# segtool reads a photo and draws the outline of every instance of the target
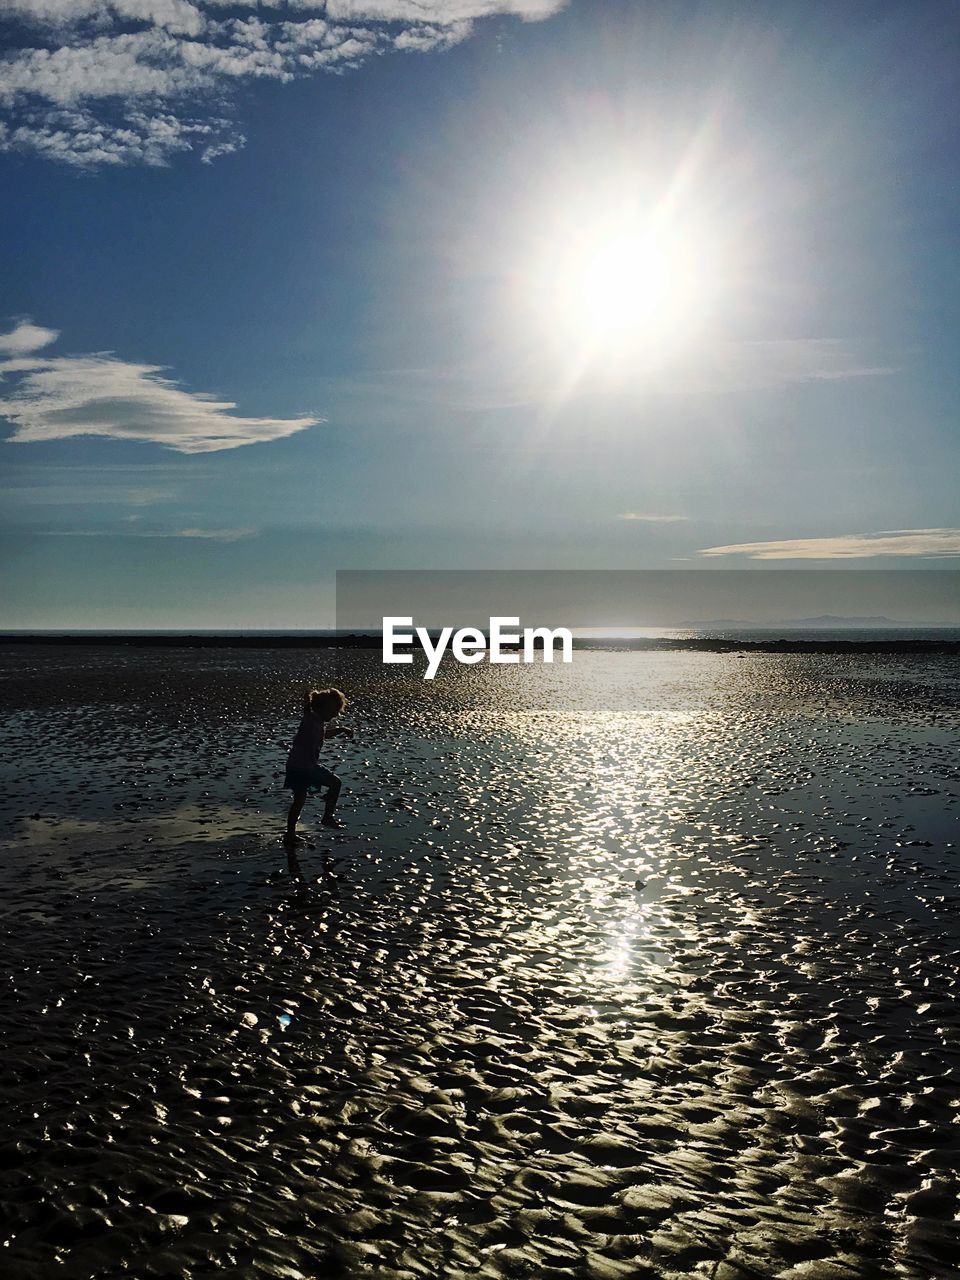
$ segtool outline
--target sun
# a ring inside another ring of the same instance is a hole
[[[559,282],[562,310],[569,325],[599,336],[641,338],[657,331],[674,330],[692,308],[695,280],[683,243],[659,229],[639,227],[597,229],[566,248]]]
[[[633,208],[584,210],[554,226],[541,240],[525,285],[528,307],[532,307],[542,340],[560,353],[596,363],[655,360],[693,341],[716,302],[716,279],[705,237],[693,224],[674,215]]]

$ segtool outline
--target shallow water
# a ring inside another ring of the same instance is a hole
[[[959,1072],[957,956],[960,674],[955,658],[578,652],[572,667],[446,668],[432,685],[368,652],[22,650],[2,652],[0,850],[5,1043],[0,1089],[13,1134],[0,1149],[5,1276],[604,1277],[928,1277],[956,1275]],[[327,744],[345,780],[343,834],[318,828],[319,802],[309,802],[303,827],[312,844],[291,868],[281,847],[283,762],[304,681],[340,684],[351,698],[357,741]]]

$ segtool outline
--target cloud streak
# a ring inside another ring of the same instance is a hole
[[[471,413],[531,407],[555,412],[561,404],[600,394],[655,394],[673,398],[776,392],[796,385],[837,385],[850,380],[890,376],[900,371],[894,365],[869,357],[840,339],[801,338],[773,341],[702,341],[652,369],[639,362],[585,371],[571,380],[568,369],[525,346],[511,345],[507,338],[480,358],[450,366],[390,369],[350,379],[328,379],[331,392],[365,405],[387,397],[404,405]],[[629,512],[619,518],[632,518]]]
[[[948,528],[883,531],[874,533],[725,545],[703,549],[697,554],[710,557],[733,555],[742,555],[757,560],[793,560],[860,559],[878,557],[903,557],[938,558],[960,556],[960,529]]]
[[[184,389],[159,366],[131,363],[107,353],[65,357],[41,355],[39,351],[54,342],[57,333],[22,322],[10,334],[0,335],[0,351],[23,352],[0,362],[0,383],[12,379],[16,384],[6,396],[0,395],[0,415],[14,424],[10,443],[32,443],[85,436],[152,442],[185,454],[213,452],[284,438],[323,421],[315,416],[286,419],[234,416],[235,403]]]
[[[803,383],[830,383],[892,375],[899,371],[896,366],[863,358],[843,340],[834,338],[796,338],[792,339],[726,342],[700,352],[696,366],[674,371],[671,388],[678,393],[716,393],[772,389]]]
[[[79,506],[86,507],[94,505],[132,507],[147,507],[171,501],[175,495],[170,490],[139,486],[122,486],[112,487],[76,484],[53,485],[11,485],[0,488],[0,501],[59,507]]]
[[[669,515],[649,514],[633,512],[621,513],[619,519],[626,521],[656,524],[666,524],[686,522],[691,518],[684,515]]]
[[[193,150],[208,162],[239,148],[245,140],[233,121],[210,105],[229,97],[241,82],[259,79],[287,82],[321,72],[353,70],[372,58],[394,52],[440,52],[468,38],[476,21],[509,14],[527,21],[542,20],[557,12],[567,0],[259,0],[2,0],[9,51],[0,60],[0,150],[31,151],[76,167],[134,164],[162,165],[179,152]]]
[[[53,530],[47,529],[40,531],[43,536],[60,537],[103,537],[168,538],[232,542],[258,535],[259,529],[245,526],[232,528],[204,528],[190,527],[171,530],[107,529],[75,529]]]

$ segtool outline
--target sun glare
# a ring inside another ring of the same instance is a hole
[[[694,310],[695,276],[683,245],[673,236],[652,228],[601,228],[569,246],[559,267],[563,309],[567,322],[589,334],[608,337],[644,336],[671,331],[691,317]]]
[[[708,249],[708,238],[691,220],[631,206],[626,211],[580,207],[542,236],[525,287],[543,341],[563,358],[575,356],[584,364],[655,363],[692,342],[716,307],[716,264]]]

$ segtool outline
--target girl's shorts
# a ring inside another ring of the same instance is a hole
[[[287,766],[285,776],[284,787],[295,791],[316,790],[333,787],[339,783],[339,778],[331,772],[318,764],[307,769],[303,769]]]

